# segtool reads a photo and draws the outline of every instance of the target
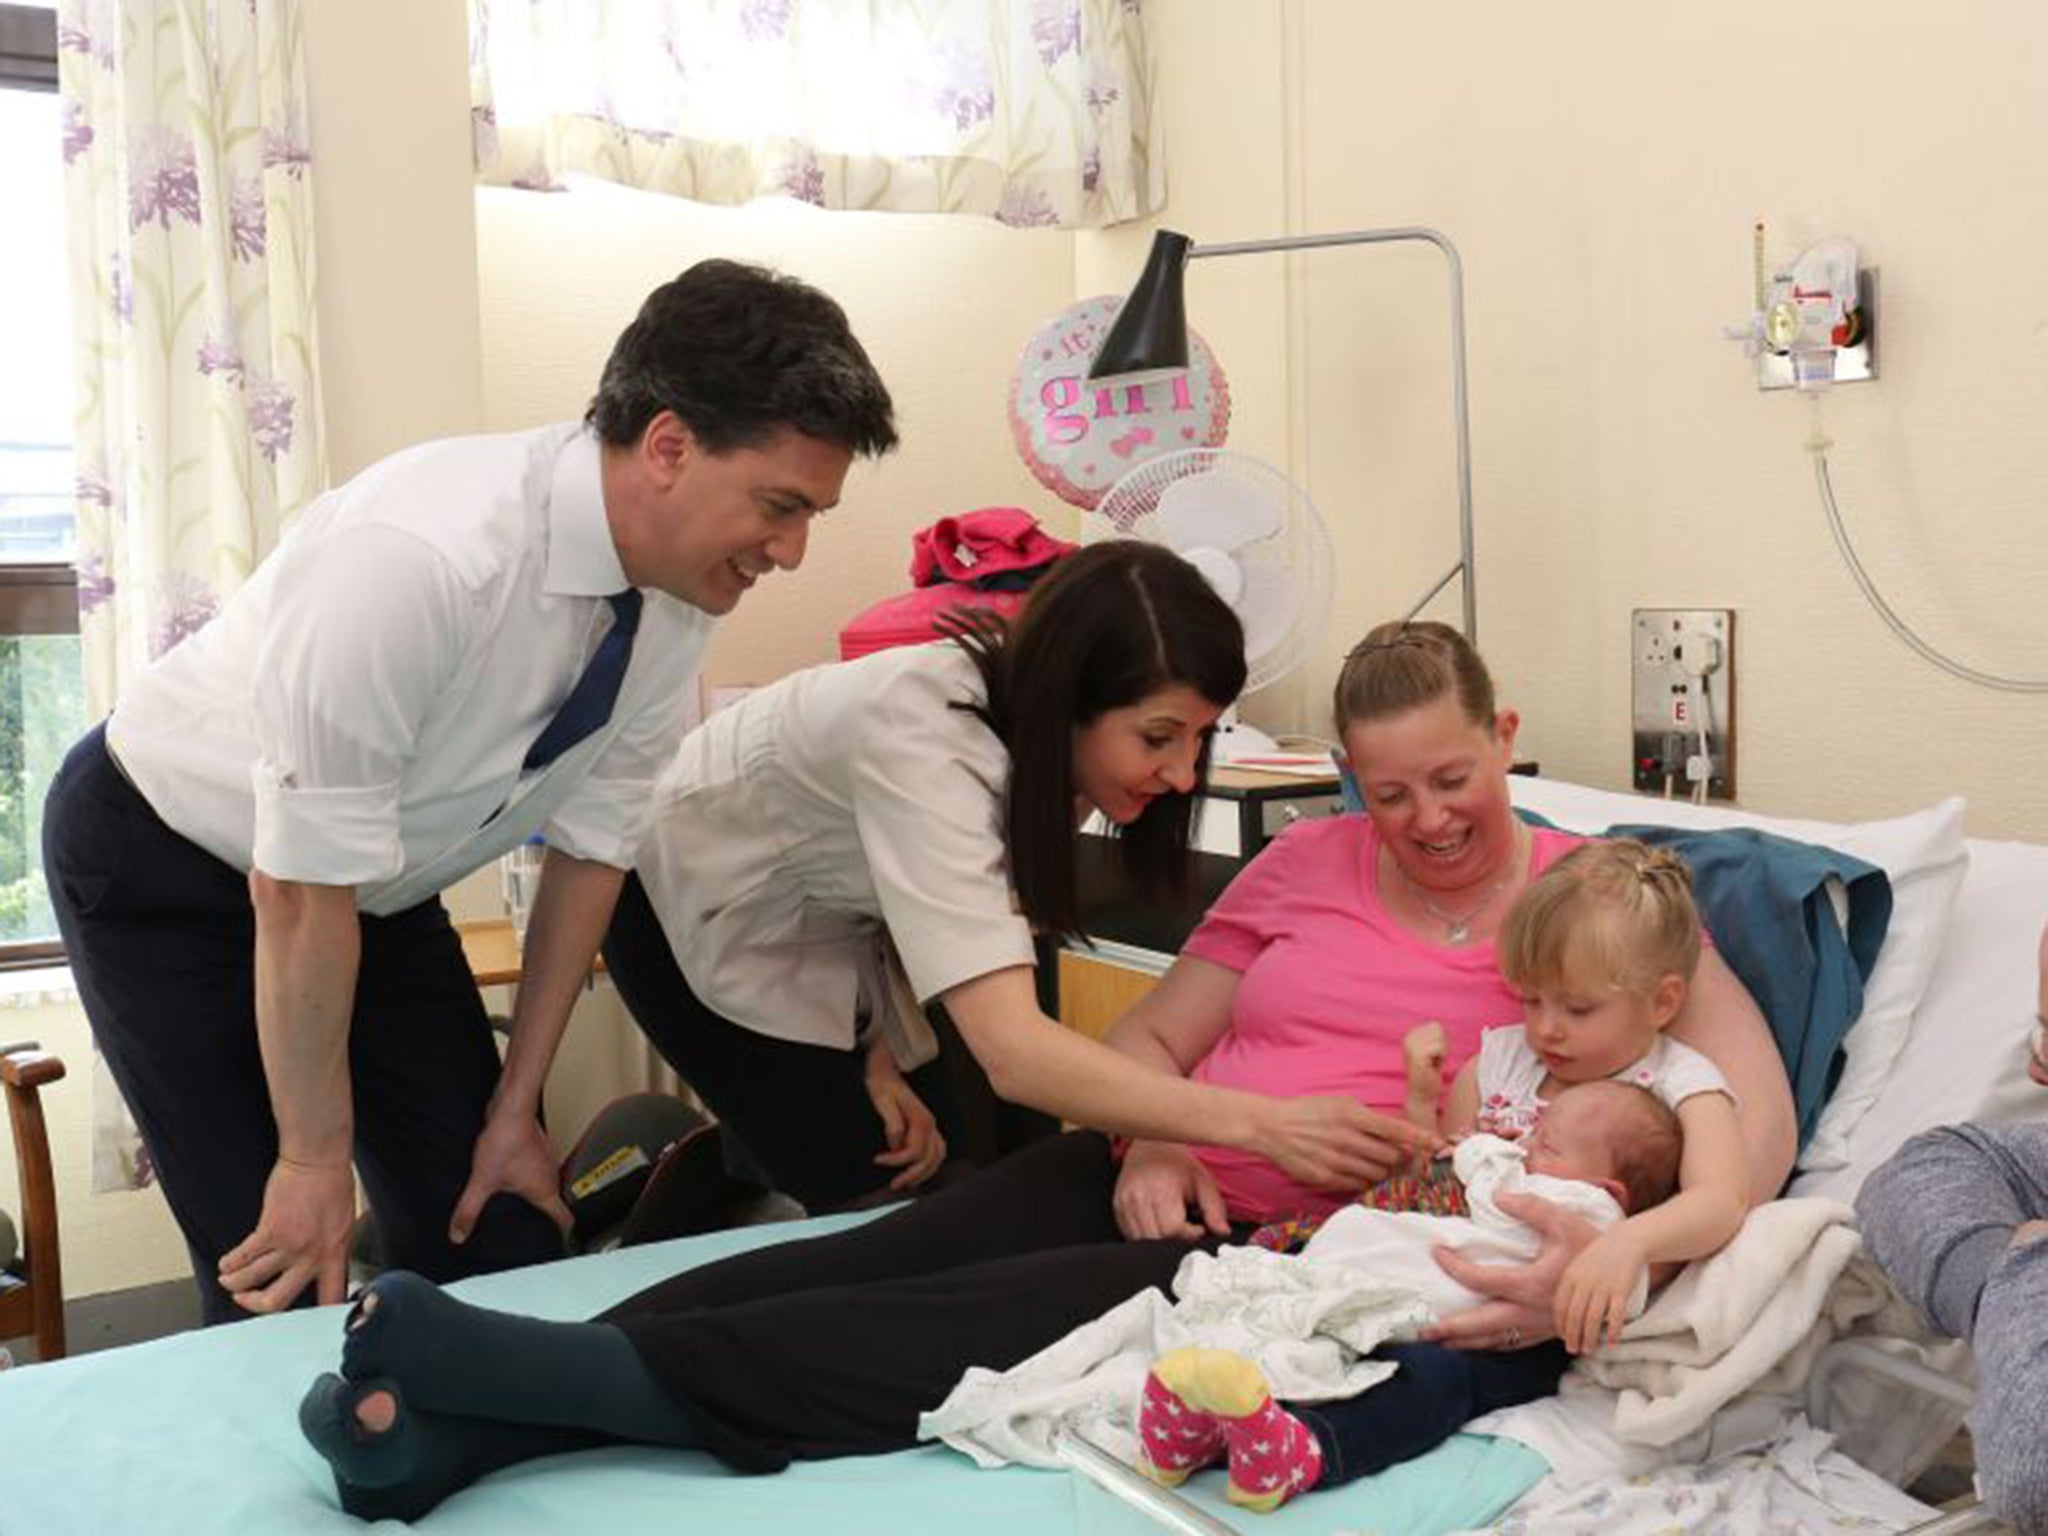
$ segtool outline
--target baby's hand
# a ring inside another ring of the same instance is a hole
[[[1554,1319],[1557,1333],[1572,1353],[1585,1353],[1601,1344],[1618,1342],[1636,1286],[1647,1269],[1647,1257],[1624,1223],[1602,1234],[1579,1253],[1560,1278],[1554,1300]]]

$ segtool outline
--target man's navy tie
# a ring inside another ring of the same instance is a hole
[[[641,613],[642,593],[631,588],[607,597],[615,616],[615,623],[605,635],[559,710],[530,748],[522,764],[522,772],[541,769],[608,721],[625,677]]]

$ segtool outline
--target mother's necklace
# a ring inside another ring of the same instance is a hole
[[[1447,911],[1436,903],[1397,860],[1393,861],[1395,870],[1414,899],[1430,914],[1445,925],[1444,943],[1453,947],[1467,944],[1472,936],[1472,925],[1515,878],[1520,864],[1521,832],[1517,825],[1514,847],[1505,873],[1489,887],[1476,904],[1462,914]]]

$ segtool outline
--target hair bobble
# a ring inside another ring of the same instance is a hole
[[[1428,651],[1432,649],[1431,642],[1424,635],[1404,633],[1387,639],[1362,641],[1347,651],[1346,663],[1374,654],[1406,648]]]
[[[1675,884],[1689,892],[1692,883],[1690,869],[1678,855],[1666,848],[1638,844],[1629,850],[1629,856],[1636,878],[1645,885]]]

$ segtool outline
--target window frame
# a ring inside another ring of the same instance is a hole
[[[0,4],[0,88],[36,90],[54,92],[58,89],[57,24],[55,9],[17,4]]]
[[[75,565],[67,562],[18,562],[0,564],[0,639],[76,634],[80,629]],[[63,964],[67,956],[61,941],[55,938],[0,945],[0,973]]]
[[[0,563],[0,638],[77,634],[79,626],[76,564],[63,561],[20,561]],[[0,89],[55,93],[58,88],[57,18],[54,8],[0,3]],[[0,972],[62,964],[66,957],[62,943],[55,939],[0,945]]]

